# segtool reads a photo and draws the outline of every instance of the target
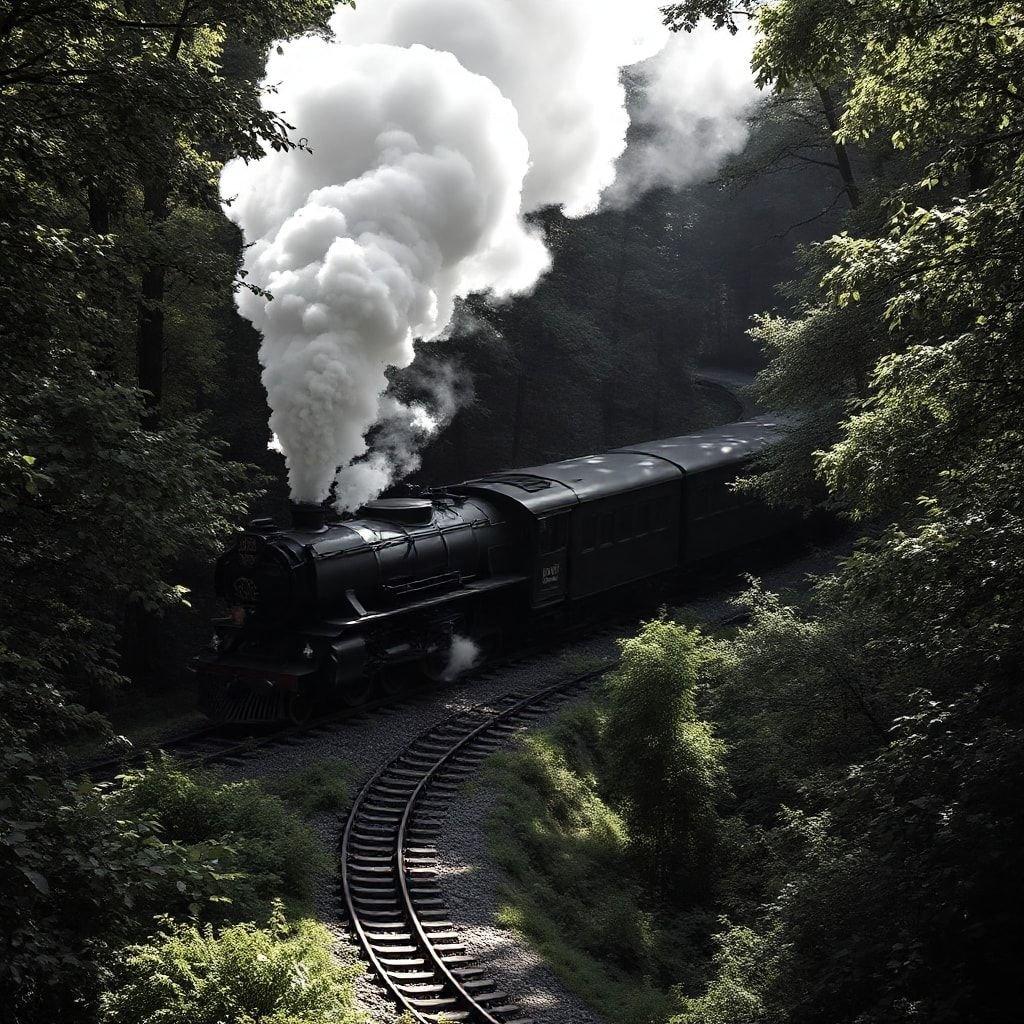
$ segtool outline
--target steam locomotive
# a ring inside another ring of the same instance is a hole
[[[546,620],[570,620],[621,588],[685,569],[780,532],[788,518],[730,486],[756,455],[781,437],[782,425],[772,418],[760,418],[685,436],[623,447],[598,455],[495,474],[417,496],[370,501],[354,515],[336,515],[322,506],[293,505],[291,527],[257,518],[216,563],[216,590],[231,612],[217,621],[211,646],[194,660],[204,709],[214,718],[249,722],[304,718],[323,699],[358,705],[411,669],[435,679],[453,671],[460,652],[497,650]]]

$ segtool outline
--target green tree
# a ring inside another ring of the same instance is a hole
[[[820,697],[822,686],[865,702],[859,711],[845,698],[797,737],[791,811],[774,828],[766,903],[754,913],[756,941],[740,928],[727,935],[722,973],[685,1020],[743,989],[760,1008],[758,1019],[796,1021],[999,1021],[1013,1018],[1021,941],[1007,910],[1024,898],[1016,862],[1023,829],[1011,805],[1023,782],[1020,680],[1024,578],[1024,369],[1020,140],[1024,135],[1019,85],[1024,69],[1024,27],[1017,4],[955,0],[877,0],[853,5],[786,0],[759,9],[762,38],[755,58],[763,78],[784,92],[819,75],[845,82],[835,138],[893,153],[905,176],[850,221],[848,230],[809,252],[795,315],[763,318],[754,332],[769,348],[770,362],[758,385],[766,404],[799,408],[804,418],[758,486],[780,501],[805,493],[816,479],[871,535],[833,575],[819,582],[812,606],[788,618],[774,611],[740,635],[718,691],[727,701],[741,689],[754,699],[757,663],[767,669],[766,692],[785,689],[802,701]],[[845,750],[815,755],[812,740],[845,727],[852,732]]]
[[[726,791],[723,743],[714,737],[708,724],[697,718],[696,693],[703,657],[698,635],[674,623],[658,619],[646,624],[637,636],[620,642],[623,662],[609,680],[609,701],[604,733],[611,750],[608,766],[608,783],[628,826],[630,841],[646,867],[652,886],[660,892],[691,899],[703,893],[717,836],[718,817],[717,806]]]
[[[102,641],[73,643],[66,645],[86,676],[107,674],[117,660],[89,653],[117,642],[122,609],[128,608],[129,669],[154,668],[139,654],[153,639],[139,632],[153,621],[151,610],[183,595],[163,580],[176,554],[208,545],[238,515],[247,493],[239,472],[227,469],[194,413],[199,386],[189,375],[204,368],[194,341],[211,333],[211,304],[229,305],[236,254],[211,228],[220,159],[233,155],[257,159],[265,146],[292,147],[288,124],[259,104],[260,54],[273,38],[311,29],[323,30],[334,5],[324,0],[296,0],[290,4],[186,3],[111,4],[80,0],[67,4],[15,4],[0,24],[2,272],[5,304],[0,401],[22,452],[36,458],[42,488],[9,497],[17,535],[2,537],[3,555],[30,565],[38,588],[62,598],[80,580],[97,583],[87,602],[76,595],[68,603],[89,612],[56,619],[34,613],[34,594],[13,593],[12,604],[56,638],[74,617],[106,632]],[[177,400],[163,410],[164,368],[171,360]],[[173,340],[194,342],[172,355],[167,348],[168,326]],[[48,563],[65,561],[69,571],[51,574]]]
[[[194,378],[212,364],[198,342],[215,337],[217,315],[230,306],[238,244],[217,210],[216,178],[220,161],[235,155],[256,159],[266,146],[294,146],[287,124],[259,104],[262,53],[274,38],[306,30],[322,31],[334,5],[326,0],[262,3],[111,3],[101,0],[11,4],[0,12],[0,403],[0,686],[0,901],[5,917],[0,988],[5,1005],[32,1020],[53,1013],[89,1012],[105,952],[135,916],[144,922],[158,909],[142,900],[160,871],[168,878],[180,851],[149,833],[148,819],[118,825],[97,813],[99,794],[65,780],[61,747],[74,732],[104,725],[80,705],[124,684],[123,638],[156,649],[139,627],[153,622],[153,612],[187,599],[175,569],[182,556],[208,553],[244,512],[253,487],[245,468],[227,463],[197,408],[203,386]]]

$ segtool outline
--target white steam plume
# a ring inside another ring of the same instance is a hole
[[[701,22],[694,31],[675,33],[657,55],[632,69],[638,85],[638,98],[633,111],[633,122],[643,127],[643,138],[632,143],[621,159],[615,182],[605,195],[605,201],[618,206],[629,205],[641,194],[655,187],[679,187],[714,174],[728,158],[742,151],[749,137],[747,117],[761,96],[751,73],[751,59],[755,40],[753,32],[743,27],[734,35],[715,29],[711,22]]]
[[[437,414],[385,399],[386,367],[407,367],[414,356],[413,341],[442,335],[458,298],[477,291],[503,297],[529,290],[550,265],[543,239],[523,216],[548,205],[560,205],[570,217],[594,211],[613,182],[629,124],[621,71],[640,61],[648,98],[641,115],[651,127],[642,160],[624,166],[634,187],[684,182],[712,170],[735,143],[708,146],[708,139],[739,137],[717,123],[742,116],[741,90],[716,91],[721,78],[670,78],[670,57],[658,58],[670,40],[655,2],[611,0],[373,0],[355,12],[341,7],[333,20],[339,43],[308,38],[284,44],[268,63],[267,80],[278,87],[265,101],[292,122],[314,152],[272,152],[252,165],[234,161],[224,169],[221,183],[229,214],[245,233],[248,281],[274,294],[271,302],[243,290],[238,308],[263,333],[261,355],[275,440],[287,458],[291,491],[297,500],[322,501],[337,477],[339,505],[351,508],[416,466],[416,447],[431,433],[424,417]],[[718,32],[701,43],[719,55],[700,60],[707,70],[723,60],[725,36]],[[377,423],[373,452],[367,452],[366,434]],[[675,88],[688,91],[672,103]]]
[[[372,450],[368,457],[339,470],[336,483],[336,501],[341,508],[356,508],[377,496],[392,483],[416,471],[421,465],[420,451],[425,444],[447,425],[463,403],[471,397],[472,389],[456,381],[456,369],[446,364],[414,364],[407,380],[429,396],[429,406],[422,401],[403,402],[386,393],[380,400],[378,420],[372,431]]]
[[[441,676],[442,680],[448,682],[453,681],[474,667],[481,660],[482,652],[478,645],[471,639],[456,633],[453,637],[446,664]]]
[[[291,491],[296,500],[319,501],[327,496],[337,468],[366,452],[365,433],[382,415],[387,366],[407,367],[414,355],[413,338],[437,336],[450,321],[455,297],[484,289],[502,297],[529,288],[550,264],[543,242],[520,218],[522,184],[528,165],[528,147],[512,104],[485,78],[471,74],[450,55],[422,47],[342,46],[305,38],[289,45],[268,64],[268,79],[282,83],[275,101],[311,142],[313,153],[270,153],[257,163],[232,162],[222,171],[222,195],[238,197],[228,211],[252,243],[245,256],[249,280],[274,294],[272,302],[243,290],[238,308],[264,335],[260,353],[271,410],[271,428],[287,458]]]
[[[658,3],[641,0],[371,0],[354,13],[340,9],[331,23],[339,38],[348,43],[388,43],[403,46],[419,43],[454,54],[467,69],[490,78],[517,108],[521,128],[529,141],[531,165],[522,197],[525,212],[551,205],[562,206],[567,216],[576,217],[597,210],[603,190],[615,179],[615,163],[625,148],[629,122],[620,70],[658,54],[671,34],[663,27]]]

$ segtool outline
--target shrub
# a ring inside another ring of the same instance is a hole
[[[279,798],[269,794],[256,781],[227,782],[211,771],[186,772],[171,758],[162,756],[151,761],[144,769],[125,775],[121,791],[114,798],[125,817],[150,816],[160,825],[163,835],[202,853],[213,843],[223,849],[221,867],[231,879],[229,904],[223,904],[220,917],[236,921],[265,918],[272,900],[281,898],[302,903],[310,898],[313,880],[328,867],[328,859],[307,826],[283,805]]]
[[[641,886],[633,879],[629,838],[624,821],[601,796],[602,756],[602,711],[596,703],[587,703],[564,713],[549,730],[529,736],[518,751],[496,755],[488,764],[488,780],[501,795],[488,826],[491,852],[507,874],[499,920],[522,932],[560,976],[608,1020],[625,1024],[666,1020],[676,1005],[668,989],[676,979],[675,962],[688,943],[693,921],[657,919],[645,906]]]
[[[244,924],[229,926],[216,935],[212,928],[179,925],[156,937],[151,943],[130,948],[118,972],[115,986],[102,998],[100,1019],[105,1024],[220,1024],[354,1024],[364,1018],[356,1011],[353,981],[361,968],[335,962],[330,933],[320,924],[307,920],[289,926],[278,904],[265,928]]]
[[[608,680],[609,709],[604,732],[609,755],[608,788],[628,825],[632,844],[646,864],[651,884],[664,894],[698,896],[705,882],[718,831],[717,803],[727,790],[723,743],[712,735],[709,725],[697,719],[696,693],[699,674],[708,654],[698,633],[663,619],[647,623],[636,637],[621,642],[622,665]]]
[[[348,805],[348,781],[350,774],[350,767],[346,762],[324,758],[301,770],[277,779],[265,780],[263,784],[266,789],[280,798],[304,816],[309,816],[317,813],[340,810]]]
[[[38,746],[0,721],[0,878],[4,879],[0,907],[0,1004],[14,1021],[88,1019],[103,980],[104,966],[115,948],[141,938],[151,930],[154,914],[170,911],[215,912],[234,882],[221,866],[226,851],[213,842],[197,848],[168,838],[148,807],[128,817],[117,796],[104,788],[59,777],[58,768],[40,759]]]
[[[768,938],[749,928],[732,927],[718,937],[719,948],[714,958],[715,978],[701,997],[683,999],[683,1012],[672,1019],[670,1024],[781,1024],[782,1019],[767,1006],[761,994],[775,981],[775,962],[778,958],[772,954],[773,944],[778,942],[778,935]]]
[[[255,783],[227,783],[210,773],[188,774],[166,757],[126,776],[119,790],[59,778],[56,768],[48,770],[26,738],[0,721],[0,872],[5,882],[0,908],[0,1000],[16,1020],[89,1019],[115,949],[144,939],[154,931],[156,915],[188,916],[207,921],[264,919],[274,898],[281,896],[297,902],[309,897],[313,877],[326,866],[326,858],[306,826]]]

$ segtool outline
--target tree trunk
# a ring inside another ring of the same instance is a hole
[[[136,685],[156,681],[160,661],[159,654],[162,631],[160,614],[147,606],[137,594],[129,595],[125,608],[122,636],[122,670]]]
[[[823,112],[832,139],[832,143],[840,175],[843,181],[851,207],[855,209],[861,205],[861,199],[859,191],[853,172],[846,145],[838,141],[835,137],[839,127],[835,107],[835,102],[830,89],[823,86],[816,86],[822,104]]]
[[[143,172],[143,210],[148,222],[151,246],[147,261],[142,269],[136,345],[138,385],[145,395],[142,428],[153,431],[160,428],[160,404],[162,399],[165,346],[164,304],[167,270],[164,247],[164,229],[169,216],[170,182],[169,166],[173,158],[175,141],[170,135],[165,162],[156,161]],[[126,606],[123,637],[123,666],[130,677],[137,682],[153,677],[159,667],[159,646],[161,635],[161,618],[136,595],[130,595]],[[191,8],[191,0],[184,0],[175,33],[168,52],[168,62],[177,61],[184,38],[186,21]]]
[[[107,193],[93,182],[88,187],[89,220],[91,230],[96,234],[106,235],[110,233],[110,205]]]
[[[97,235],[109,235],[111,231],[111,201],[109,191],[94,181],[86,185],[90,231]],[[105,337],[103,344],[97,348],[97,370],[109,378],[115,377],[117,364],[116,352],[117,344],[113,335]]]
[[[151,251],[142,269],[136,343],[138,386],[143,391],[145,405],[141,422],[144,429],[154,431],[160,428],[160,404],[162,399],[165,344],[164,304],[167,271],[162,244],[163,229],[169,215],[169,185],[166,177],[151,179],[144,184],[143,208],[148,220],[151,234]],[[148,608],[137,596],[130,596],[126,607],[123,635],[123,669],[137,683],[151,679],[159,668],[160,615]]]
[[[165,292],[167,270],[159,245],[155,245],[156,251],[151,255],[148,263],[143,267],[137,337],[138,386],[146,393],[143,425],[150,429],[157,429],[159,425],[159,406],[162,398],[165,340],[163,304]],[[169,189],[165,180],[147,182],[144,192],[144,211],[148,216],[154,239],[158,239],[169,215],[168,204]]]
[[[984,188],[991,184],[994,177],[991,166],[986,162],[984,150],[979,148],[974,151],[968,163],[968,186],[972,191]]]

